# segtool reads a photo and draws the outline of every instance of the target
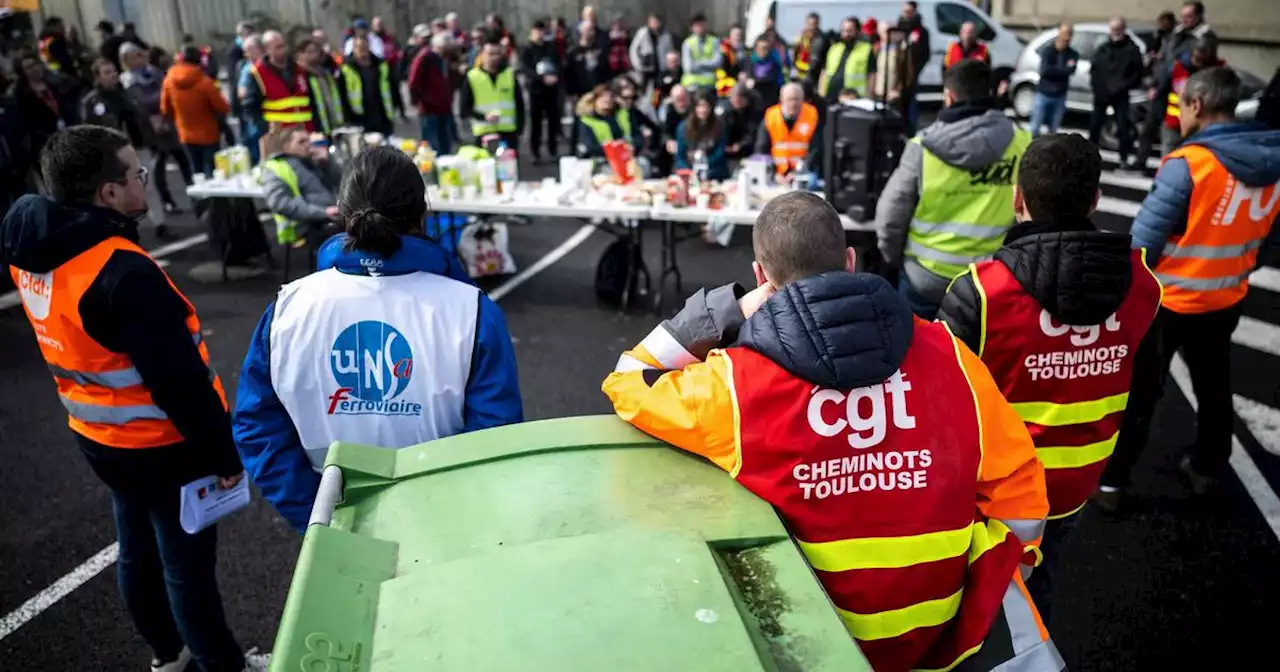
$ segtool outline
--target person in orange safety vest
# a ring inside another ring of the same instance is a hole
[[[961,25],[958,40],[950,44],[944,56],[942,67],[944,72],[951,67],[963,60],[978,60],[991,65],[990,57],[987,45],[978,39],[976,25],[972,22],[966,22]]]
[[[1129,404],[1112,460],[1103,475],[1096,499],[1107,511],[1120,507],[1131,469],[1147,441],[1152,415],[1175,353],[1181,352],[1198,402],[1196,436],[1180,463],[1181,471],[1196,495],[1212,490],[1226,469],[1231,453],[1234,420],[1231,378],[1231,337],[1239,321],[1250,278],[1258,264],[1259,251],[1267,241],[1280,208],[1280,133],[1255,122],[1237,123],[1233,115],[1241,96],[1241,79],[1231,68],[1221,67],[1199,71],[1188,79],[1178,102],[1182,144],[1166,156],[1132,225],[1133,246],[1143,249],[1164,289],[1158,316],[1138,352]]]
[[[0,224],[0,264],[9,267],[78,446],[111,495],[119,549],[119,587],[139,632],[153,651],[151,670],[181,671],[193,657],[202,670],[241,670],[245,657],[225,622],[215,575],[216,525],[190,534],[180,525],[180,490],[189,483],[206,478],[209,488],[231,488],[242,481],[243,470],[232,436],[224,389],[214,370],[193,305],[138,243],[137,220],[148,212],[145,196],[148,174],[126,136],[113,129],[86,124],[57,132],[43,146],[40,169],[51,196],[25,195],[12,206]],[[58,483],[44,485],[54,497]]]
[[[816,142],[820,142],[818,135],[819,115],[816,107],[804,101],[804,89],[799,83],[791,82],[781,88],[779,103],[766,110],[763,123],[759,127],[755,143],[755,153],[772,156],[778,176],[789,176],[803,161],[811,171],[817,168],[812,161]]]
[[[1025,426],[1004,398],[982,362],[940,324],[918,320],[892,286],[876,275],[853,273],[854,261],[837,212],[817,194],[793,192],[774,198],[759,215],[753,233],[757,288],[748,292],[734,284],[694,294],[681,311],[624,354],[602,386],[619,416],[644,432],[712,462],[777,509],[853,637],[875,670],[942,669],[989,669],[1007,660],[1024,670],[1060,670],[1064,666],[1026,590],[1020,570],[1035,560],[1047,510],[1044,475]]]
[[[1061,549],[1075,524],[1076,515],[1094,491],[1115,444],[1127,401],[1136,352],[1160,305],[1160,284],[1143,260],[1143,250],[1131,250],[1129,235],[1097,230],[1089,219],[1098,202],[1102,160],[1096,147],[1084,137],[1066,134],[1039,137],[1029,145],[1020,163],[1013,199],[1017,223],[1004,236],[1004,244],[991,260],[979,262],[952,282],[937,316],[985,363],[1006,399],[1027,425],[1046,473],[1049,518],[1041,547],[1043,562],[1026,583],[1044,618],[1048,620],[1052,586],[1058,573]]]

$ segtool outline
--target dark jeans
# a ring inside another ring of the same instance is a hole
[[[183,531],[179,521],[179,494],[177,488],[161,488],[163,495],[128,493],[112,488],[111,492],[119,546],[117,567],[119,587],[127,607],[140,633],[160,660],[173,660],[186,644],[202,672],[241,671],[245,663],[241,650],[227,626],[216,581],[216,526],[192,536]]]
[[[1162,127],[1166,109],[1164,102],[1151,101],[1149,104],[1148,113],[1144,121],[1138,137],[1138,145],[1135,160],[1139,168],[1145,168],[1146,162],[1152,153],[1153,144],[1160,139],[1158,129]]]
[[[1130,117],[1130,105],[1127,91],[1115,95],[1110,98],[1100,98],[1095,96],[1089,132],[1090,139],[1095,145],[1099,144],[1101,133],[1108,116],[1107,107],[1113,108],[1116,121],[1119,160],[1123,163],[1127,162],[1132,149],[1132,121]]]
[[[219,150],[219,145],[215,144],[211,145],[183,145],[193,169],[204,174],[207,179],[213,176],[215,161],[215,155]]]
[[[1062,555],[1065,545],[1076,526],[1079,514],[1075,513],[1064,518],[1048,520],[1040,547],[1043,557],[1041,564],[1026,581],[1026,586],[1046,626],[1049,626],[1053,587],[1059,581],[1062,564]]]
[[[438,155],[447,155],[452,153],[454,142],[457,136],[456,123],[452,115],[421,115],[420,120],[420,129],[422,140],[426,141]]]
[[[1101,479],[1103,485],[1122,489],[1130,484],[1130,472],[1148,441],[1152,416],[1162,393],[1173,356],[1180,351],[1188,369],[1193,390],[1198,403],[1196,437],[1189,451],[1195,471],[1207,476],[1219,476],[1226,468],[1231,451],[1234,416],[1231,391],[1230,364],[1231,336],[1241,316],[1241,303],[1223,310],[1197,314],[1181,314],[1161,308],[1136,354],[1129,398],[1115,450]]]
[[[557,143],[560,133],[561,119],[558,90],[554,88],[534,88],[530,95],[530,149],[534,159],[540,156],[545,125],[546,137],[546,152],[548,156],[554,158],[557,154]]]
[[[172,205],[176,204],[168,186],[166,166],[170,157],[176,163],[182,176],[184,183],[189,186],[193,183],[193,172],[185,152],[180,149],[174,149],[154,150],[155,161],[151,171],[151,177],[164,203]]]

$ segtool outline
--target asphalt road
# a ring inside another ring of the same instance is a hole
[[[1086,508],[1070,547],[1051,630],[1072,670],[1220,669],[1237,660],[1267,660],[1273,649],[1271,607],[1280,603],[1280,542],[1245,484],[1233,477],[1212,500],[1190,500],[1176,474],[1177,449],[1192,435],[1195,414],[1175,383],[1170,383],[1149,448],[1135,471],[1140,507],[1126,519],[1112,520]],[[54,389],[20,309],[0,310],[0,449],[0,625],[0,670],[141,670],[150,654],[135,632],[115,589],[114,566],[104,562],[75,572],[114,541],[109,499],[71,441]],[[556,262],[501,299],[516,346],[527,419],[610,412],[598,386],[621,350],[643,337],[658,319],[648,312],[625,314],[598,306],[592,290],[595,263],[613,236],[598,230]],[[266,503],[257,500],[220,527],[220,581],[230,622],[243,647],[270,651],[300,542]],[[1250,483],[1255,493],[1280,487],[1280,390],[1280,282],[1266,274],[1247,300],[1246,314],[1259,321],[1262,330],[1240,338],[1259,347],[1232,346],[1240,445],[1262,476]],[[187,274],[211,254],[202,244],[167,256],[169,273],[198,308],[214,363],[231,393],[253,328],[279,284],[279,274],[231,284],[201,284]],[[689,240],[680,250],[685,292],[750,278],[750,231],[739,228],[727,250]],[[525,269],[579,231],[582,221],[540,220],[511,230],[511,248],[518,265]],[[3,626],[33,597],[46,607],[15,631]],[[1142,186],[1126,186],[1105,186],[1106,195],[1131,204],[1141,201]],[[179,239],[199,232],[189,215],[169,222]],[[1107,228],[1126,229],[1129,217],[1103,212],[1097,220]],[[46,606],[44,596],[69,582],[82,584]],[[651,269],[659,267],[655,231],[645,252]],[[1280,266],[1280,254],[1270,250],[1268,263]]]

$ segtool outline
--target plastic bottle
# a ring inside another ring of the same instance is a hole
[[[810,191],[812,176],[803,160],[797,160],[793,169],[792,191]]]
[[[708,161],[706,154],[703,150],[699,149],[694,152],[692,165],[694,178],[700,190],[708,188],[707,181],[707,177],[709,168]]]
[[[501,142],[495,155],[496,163],[497,180],[502,193],[509,194],[514,192],[515,185],[518,180],[518,159],[516,151]]]

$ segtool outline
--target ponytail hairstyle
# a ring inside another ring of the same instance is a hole
[[[375,147],[361,151],[347,167],[340,187],[339,206],[348,237],[345,250],[366,252],[389,258],[401,248],[401,236],[420,233],[426,216],[425,187],[420,173],[408,156],[397,149],[386,147]]]

